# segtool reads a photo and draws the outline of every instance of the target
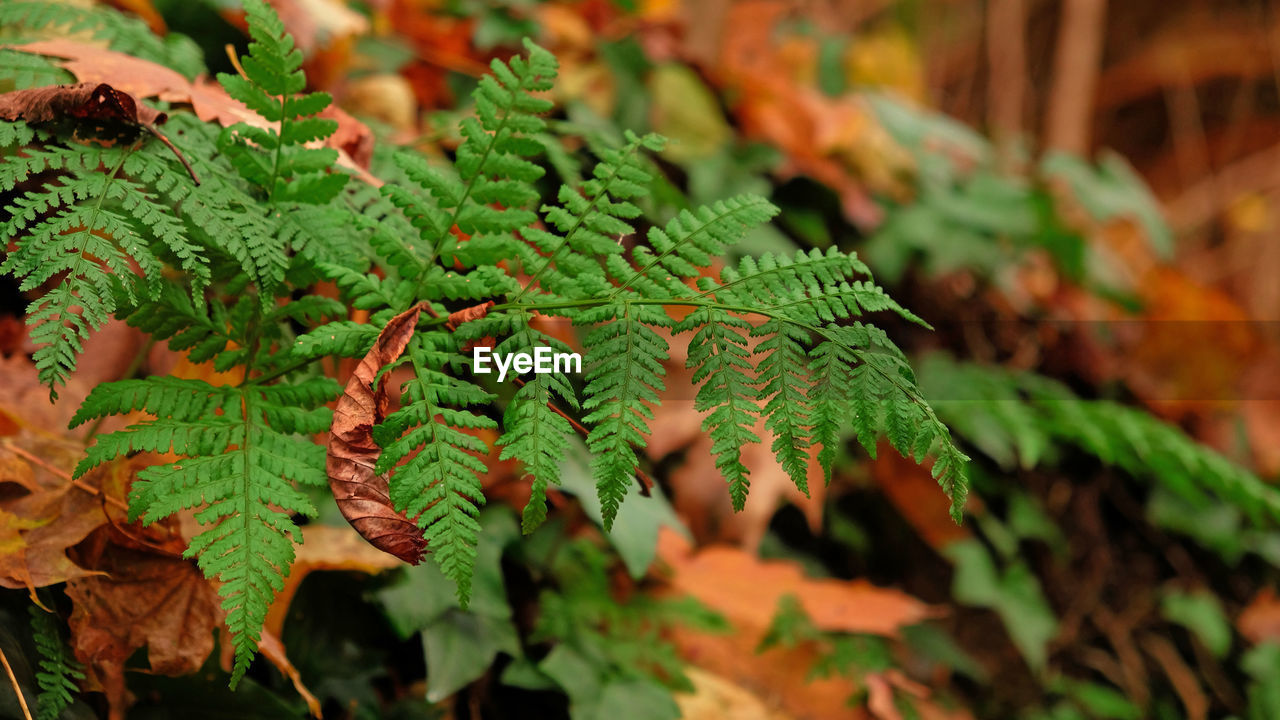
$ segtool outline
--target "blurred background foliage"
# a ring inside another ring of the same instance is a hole
[[[272,0],[306,55],[308,77],[378,136],[362,157],[373,174],[388,172],[385,149],[400,143],[446,159],[476,76],[530,35],[561,59],[554,134],[545,137],[550,180],[577,177],[589,149],[632,129],[670,136],[648,216],[660,222],[682,208],[748,191],[771,197],[784,214],[748,240],[744,252],[835,246],[859,251],[891,293],[937,328],[891,327],[941,416],[973,452],[975,489],[964,526],[954,526],[928,471],[885,451],[872,460],[852,439],[833,483],[800,496],[765,451],[750,455],[754,488],[745,513],[731,513],[689,396],[666,398],[648,452],[661,493],[626,503],[611,535],[602,533],[587,470],[570,466],[550,524],[522,540],[512,509],[528,496],[515,467],[494,461],[472,605],[463,611],[432,565],[389,571],[325,535],[343,523],[334,511],[307,530],[317,561],[297,567],[276,622],[299,679],[330,717],[748,718],[1280,718],[1279,502],[1270,484],[1280,470],[1280,229],[1280,8],[1267,0],[579,0]],[[116,47],[110,30],[71,35],[175,66],[232,70],[223,46],[246,44],[236,0],[114,0],[70,3],[89,16],[123,10],[169,36],[162,49]],[[289,680],[261,662],[242,691],[229,694],[213,659],[204,674],[179,679],[131,673],[136,717],[188,716],[284,717],[305,710]],[[0,48],[0,90],[70,80],[54,61]],[[48,28],[6,25],[4,43],[48,37]],[[20,630],[4,639],[12,657],[35,657]],[[91,714],[92,697],[67,710]],[[21,608],[6,599],[6,624]]]

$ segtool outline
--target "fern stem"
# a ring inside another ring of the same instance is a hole
[[[272,171],[268,186],[268,202],[273,204],[274,200],[281,158],[284,152],[284,132],[288,94],[280,96],[280,110],[281,118],[278,129],[274,154]],[[243,70],[238,68],[239,72],[243,75]]]

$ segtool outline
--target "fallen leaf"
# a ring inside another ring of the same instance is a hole
[[[94,574],[93,570],[79,565],[66,552],[107,521],[101,496],[83,488],[93,489],[109,469],[98,470],[82,479],[80,487],[71,483],[69,472],[83,452],[82,444],[25,430],[0,442],[0,462],[5,474],[0,480],[22,485],[29,492],[0,495],[0,578],[0,587],[34,589]]]
[[[316,718],[322,718],[321,703],[309,690],[303,682],[300,673],[288,658],[283,644],[274,633],[264,629],[261,634],[258,648],[260,653],[291,681],[295,689],[305,702],[311,715]]]
[[[1237,619],[1237,626],[1241,634],[1252,643],[1257,644],[1270,640],[1280,639],[1280,601],[1273,588],[1263,588],[1254,598],[1246,608],[1242,611]]]
[[[929,470],[898,454],[886,441],[878,447],[877,458],[871,465],[871,474],[880,490],[922,539],[936,550],[940,550],[954,542],[971,537],[971,532],[967,526],[958,525],[952,521],[949,512],[949,500],[939,489]],[[977,503],[976,496],[972,496],[970,502]]]
[[[736,720],[787,720],[788,714],[771,710],[763,700],[745,688],[723,677],[696,667],[689,667],[684,671],[693,686],[693,693],[676,693],[675,698],[684,720],[720,720],[727,717]]]
[[[78,659],[93,669],[107,694],[111,720],[123,719],[127,697],[124,676],[125,662],[137,649],[146,648],[150,671],[168,675],[182,675],[198,671],[214,647],[214,629],[220,624],[221,614],[217,594],[192,561],[181,557],[181,542],[170,543],[170,550],[163,547],[142,550],[115,544],[115,528],[102,528],[86,541],[84,563],[107,574],[70,580],[65,589],[74,607],[69,621],[73,648]]]
[[[82,82],[75,84],[33,88],[0,94],[0,119],[12,121],[45,122],[68,117],[82,120],[115,121],[138,125],[153,125],[167,120],[167,115],[139,103],[130,94],[105,83]]]
[[[842,677],[812,678],[809,674],[819,658],[813,643],[803,643],[793,647],[775,646],[763,652],[757,652],[764,630],[747,633],[739,631],[728,634],[712,634],[694,631],[682,626],[677,626],[669,632],[668,638],[687,662],[741,688],[764,702],[773,716],[799,720],[826,720],[830,718],[846,718],[850,720],[867,720],[870,716],[861,708],[851,708],[848,703],[859,687],[850,680]],[[707,718],[741,717],[737,713],[706,714]]]
[[[11,46],[13,50],[59,58],[61,66],[82,82],[109,82],[118,89],[139,97],[152,97],[168,91],[181,91],[190,84],[185,77],[170,68],[120,52],[116,52],[70,39],[52,39]]]
[[[371,349],[356,367],[335,409],[327,450],[326,471],[338,506],[343,515],[360,534],[374,546],[411,564],[420,562],[426,549],[426,542],[417,524],[395,509],[389,496],[387,476],[375,474],[373,468],[382,450],[372,438],[372,428],[385,417],[389,403],[385,382],[376,386],[375,380],[380,370],[400,357],[411,338],[423,306],[416,305],[389,321]]]
[[[5,47],[13,50],[60,58],[60,65],[83,83],[110,83],[139,97],[153,97],[166,102],[191,105],[193,112],[204,122],[216,122],[225,127],[241,122],[264,128],[273,125],[241,103],[227,95],[220,85],[203,78],[191,82],[178,73],[155,63],[68,39],[55,39]],[[333,106],[320,115],[338,120],[339,129],[325,141],[316,143],[339,150],[338,164],[354,171],[365,181],[378,184],[366,171],[373,144],[372,131],[362,123]]]
[[[757,653],[783,596],[794,596],[817,628],[825,630],[895,636],[900,628],[939,615],[937,610],[900,591],[877,587],[863,580],[808,579],[797,565],[782,561],[767,561],[733,547],[715,546],[696,552],[677,533],[664,529],[659,538],[659,557],[672,571],[665,577],[670,592],[690,595],[723,615],[735,628],[731,634],[710,634],[676,626],[670,633],[671,639],[689,663],[718,674],[767,700],[773,710],[782,710],[794,717],[818,720],[833,717],[870,718],[865,709],[849,709],[847,702],[859,688],[852,680],[843,677],[811,678],[809,674],[819,657],[814,643],[799,643],[790,647],[778,645]]]
[[[768,628],[783,596],[792,595],[799,601],[816,628],[824,630],[896,637],[900,628],[939,616],[938,610],[901,591],[878,587],[864,580],[817,579],[806,577],[799,566],[783,561],[762,559],[736,548],[725,546],[711,546],[694,553],[686,540],[676,532],[664,527],[660,533],[658,556],[672,569],[667,581],[672,589],[692,596],[724,615],[738,627]]]
[[[734,512],[724,482],[716,465],[710,436],[700,430],[701,413],[695,413],[688,403],[678,401],[666,407],[662,417],[682,413],[693,421],[672,420],[670,429],[662,429],[662,423],[655,423],[655,433],[688,432],[693,442],[687,447],[683,460],[670,474],[673,504],[680,515],[686,518],[697,538],[732,542],[749,551],[759,547],[775,514],[781,506],[789,503],[800,509],[814,533],[821,530],[823,508],[827,487],[812,451],[807,476],[810,492],[807,496],[797,488],[788,474],[778,463],[771,447],[774,437],[761,419],[751,430],[761,438],[761,443],[752,443],[741,448],[741,460],[750,472],[750,494],[742,512]]]

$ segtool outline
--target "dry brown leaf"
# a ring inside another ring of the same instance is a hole
[[[112,720],[123,718],[127,695],[124,678],[124,663],[137,649],[145,647],[151,671],[168,675],[182,675],[198,671],[214,647],[214,629],[220,624],[221,614],[217,594],[192,561],[181,558],[181,538],[172,538],[166,545],[144,550],[117,544],[118,530],[103,527],[86,541],[83,555],[86,565],[108,574],[70,580],[65,589],[74,606],[69,621],[75,655],[92,669],[106,692]]]
[[[203,78],[190,82],[177,72],[159,65],[124,54],[65,39],[56,39],[9,46],[13,50],[60,58],[60,65],[82,82],[110,83],[139,97],[155,97],[165,102],[190,104],[194,113],[204,122],[216,122],[225,127],[241,122],[258,127],[269,127],[270,123],[238,101],[227,95],[220,85]],[[339,129],[322,144],[339,151],[339,164],[354,171],[367,182],[379,184],[365,169],[371,156],[373,139],[372,132],[367,126],[332,105],[321,116],[338,120]]]
[[[382,450],[372,438],[372,428],[385,417],[389,402],[386,384],[374,385],[379,370],[400,357],[412,336],[423,306],[419,304],[391,319],[379,335],[372,348],[356,367],[335,409],[327,450],[326,468],[330,485],[342,514],[360,534],[374,546],[411,564],[420,562],[426,550],[426,543],[417,524],[395,509],[390,499],[386,475],[376,475],[373,468]]]
[[[132,95],[105,83],[82,82],[75,84],[51,86],[12,91],[0,95],[0,119],[12,121],[19,120],[38,123],[64,118],[97,121],[113,121],[136,125],[152,125],[164,122],[168,115],[136,102]]]
[[[52,39],[11,46],[12,50],[60,58],[60,65],[82,82],[108,82],[118,89],[139,97],[153,97],[169,91],[183,91],[189,84],[185,77],[171,69],[149,61],[69,39]]]
[[[12,480],[28,490],[0,494],[0,581],[0,587],[34,589],[94,574],[92,570],[77,564],[67,554],[67,550],[107,522],[101,496],[71,484],[69,472],[84,449],[82,445],[25,430],[0,442],[0,460],[6,475],[0,481]],[[93,488],[112,469],[101,469],[81,479],[85,487]]]

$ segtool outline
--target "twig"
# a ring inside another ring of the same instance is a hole
[[[181,560],[185,559],[182,553],[175,552],[136,535],[127,530],[116,522],[111,516],[106,507],[106,497],[104,494],[103,499],[103,513],[109,525],[120,534],[159,555],[170,558]]]
[[[1168,639],[1154,635],[1147,635],[1141,639],[1142,646],[1158,663],[1175,690],[1184,706],[1188,720],[1204,720],[1208,714],[1209,702],[1196,678],[1196,674],[1183,660],[1176,649]]]
[[[246,81],[250,81],[239,60],[233,44],[229,43],[224,45],[224,49],[233,67],[239,76]]]
[[[1091,127],[1106,18],[1107,0],[1065,0],[1062,9],[1062,17],[1055,55],[1054,76],[1049,105],[1045,144],[1049,148],[1082,155],[1089,151]]]
[[[32,716],[21,688],[18,683],[16,676],[2,648],[0,648],[0,663],[2,663],[21,707],[25,720],[34,720]]]
[[[195,185],[200,185],[200,181],[196,173],[188,161],[175,145],[162,133],[156,129],[153,125],[139,122],[139,125],[159,140],[170,149],[187,171],[191,177]]]
[[[100,490],[86,483],[80,478],[73,478],[66,472],[51,465],[37,456],[13,444],[9,438],[1,438],[0,444],[31,462],[36,464],[80,489],[94,496],[101,496],[105,502],[113,505],[128,512],[128,505],[122,501],[107,495]]]

